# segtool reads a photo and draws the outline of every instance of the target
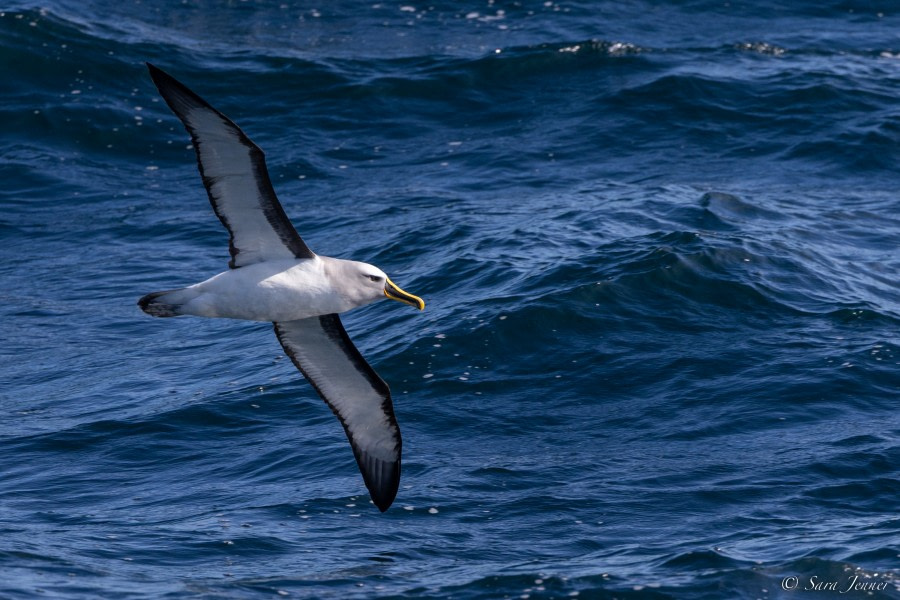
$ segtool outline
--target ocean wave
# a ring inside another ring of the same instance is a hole
[[[449,52],[385,57],[361,54],[324,57],[288,50],[246,52],[233,43],[203,47],[171,22],[94,21],[58,7],[5,12],[0,23],[9,34],[0,51],[11,62],[30,65],[46,86],[15,79],[1,119],[13,124],[8,133],[22,146],[18,153],[46,152],[95,163],[98,173],[109,162],[143,161],[147,167],[165,166],[175,156],[168,115],[152,94],[139,63],[144,60],[165,61],[160,44],[185,63],[178,76],[202,83],[202,89],[228,110],[236,100],[235,77],[265,92],[265,122],[292,123],[305,136],[305,146],[313,149],[312,156],[292,156],[293,166],[278,176],[324,178],[338,168],[400,158],[408,168],[465,165],[472,181],[503,181],[518,175],[540,187],[554,175],[521,174],[523,162],[542,166],[562,160],[579,169],[581,178],[635,171],[635,160],[657,154],[659,166],[670,161],[668,146],[712,172],[724,159],[755,162],[774,157],[785,167],[849,178],[863,169],[880,174],[896,161],[897,118],[893,111],[892,72],[883,54],[891,49],[789,48],[756,41],[704,46],[649,46],[624,40],[582,39],[526,44],[507,44],[472,55]],[[442,139],[445,126],[461,129],[499,123],[497,142],[456,148],[452,156],[443,155],[436,146],[466,141]],[[534,105],[553,106],[559,118],[582,124],[583,135],[573,139],[569,127],[548,129]],[[545,143],[515,154],[523,134]],[[240,119],[253,132],[263,117],[257,114]],[[379,126],[358,120],[361,103]],[[710,64],[731,63],[726,77],[717,66],[702,68],[705,60]],[[289,152],[293,145],[278,139],[273,149]],[[85,70],[79,53],[88,52],[91,68]],[[603,149],[606,165],[598,164],[598,149]],[[676,66],[687,62],[698,66],[685,70]]]

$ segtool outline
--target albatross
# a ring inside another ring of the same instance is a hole
[[[145,313],[156,317],[195,316],[273,322],[275,333],[285,352],[341,422],[373,502],[383,513],[389,508],[398,491],[401,466],[401,434],[394,414],[389,387],[363,358],[344,328],[338,314],[386,297],[424,310],[424,300],[399,288],[381,269],[366,263],[321,256],[313,253],[295,230],[275,194],[261,149],[231,120],[165,71],[147,63],[151,77],[163,99],[187,129],[197,155],[198,167],[213,210],[229,234],[230,269],[189,287],[150,293],[137,302]]]

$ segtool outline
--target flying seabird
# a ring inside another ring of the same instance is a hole
[[[424,300],[399,288],[377,267],[361,262],[319,256],[312,252],[294,229],[277,198],[266,168],[264,153],[231,120],[169,74],[147,62],[152,79],[166,103],[188,130],[197,155],[198,167],[215,214],[229,232],[230,270],[185,288],[150,293],[137,302],[145,313],[158,317],[189,315],[272,322],[278,339],[286,353],[342,423],[373,503],[383,512],[392,504],[399,486],[401,459],[401,436],[393,411],[389,387],[365,360],[349,338],[338,314],[385,297],[424,309]]]

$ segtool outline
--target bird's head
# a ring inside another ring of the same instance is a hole
[[[374,301],[384,297],[413,306],[423,311],[426,303],[419,297],[404,291],[391,281],[389,277],[380,269],[370,264],[353,261],[346,261],[349,278],[352,283],[352,300],[360,305]]]

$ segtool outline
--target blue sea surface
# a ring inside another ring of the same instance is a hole
[[[0,599],[63,598],[452,598],[749,599],[900,598],[900,8],[888,1],[554,0],[265,2],[194,0],[13,0],[0,9],[0,410]],[[371,504],[341,426],[283,353],[268,324],[196,318],[151,319],[135,303],[147,292],[189,285],[228,268],[227,236],[208,204],[188,136],[152,86],[143,61],[163,67],[232,118],[266,151],[271,178],[287,213],[315,253],[372,262],[428,304],[424,312],[385,301],[346,314],[343,323],[364,356],[391,386],[404,441],[403,476],[397,501],[384,515]]]

